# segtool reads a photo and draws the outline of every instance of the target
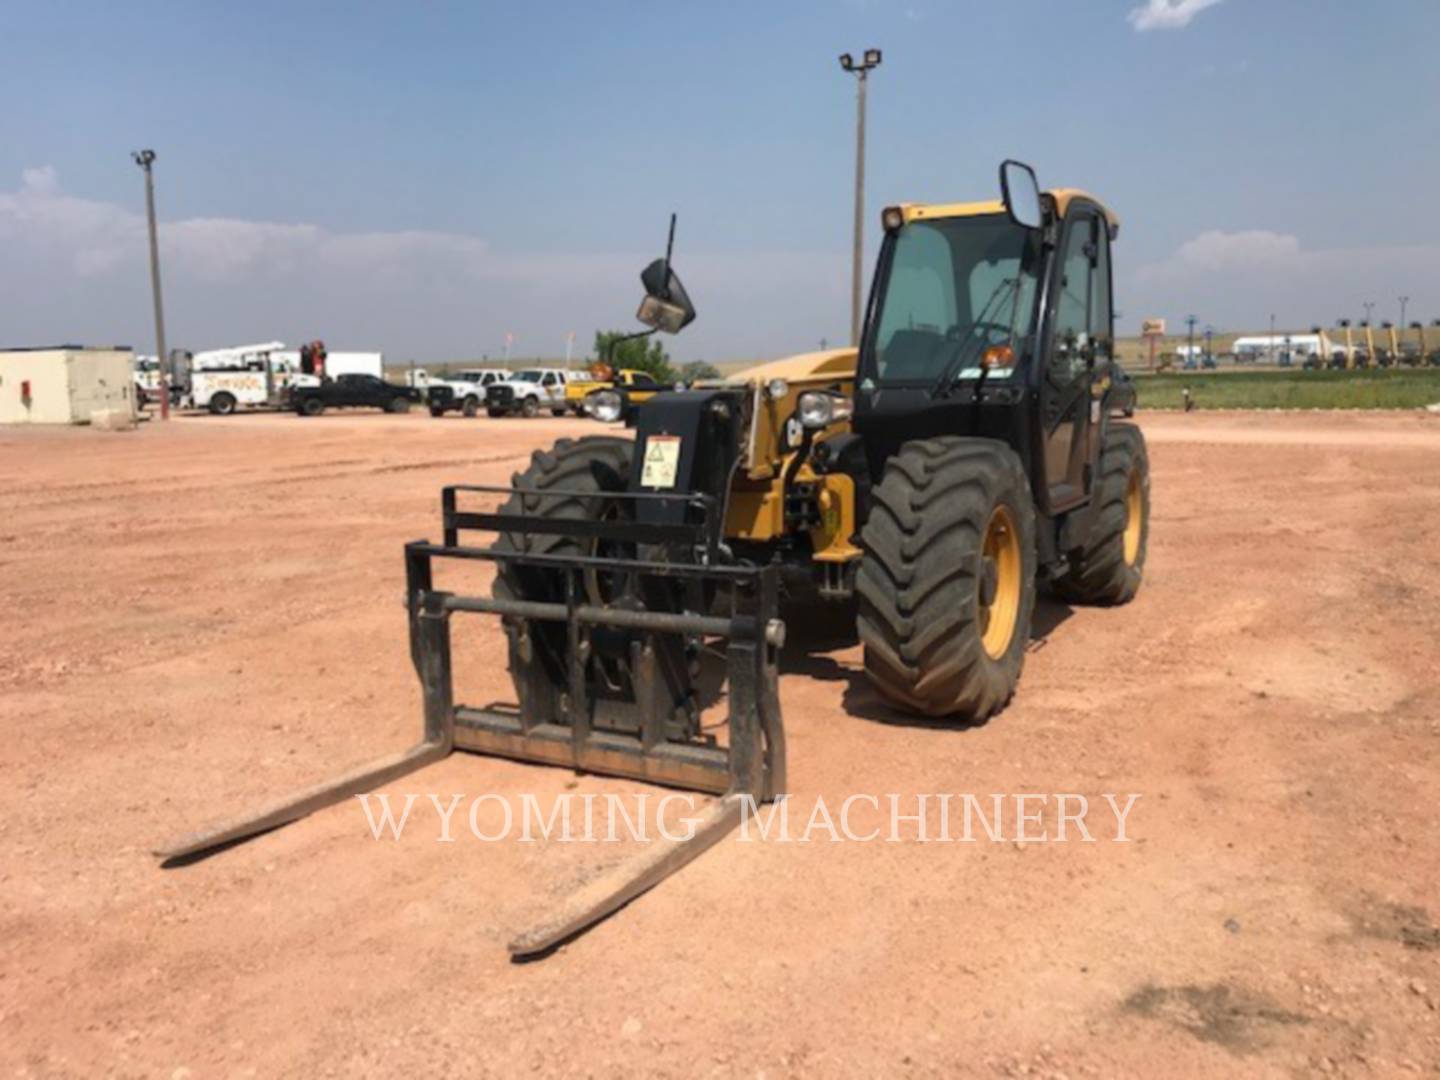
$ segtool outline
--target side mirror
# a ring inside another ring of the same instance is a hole
[[[696,313],[685,289],[665,257],[654,261],[642,271],[641,278],[646,294],[637,312],[637,319],[653,329],[673,334],[678,332],[694,320]]]
[[[1027,229],[1038,229],[1044,223],[1038,184],[1033,170],[1030,166],[1014,160],[1007,160],[1000,166],[1000,177],[1004,204],[1008,215],[1013,222]]]

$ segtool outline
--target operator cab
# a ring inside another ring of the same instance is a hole
[[[1091,487],[1101,399],[1111,385],[1114,350],[1110,245],[1118,233],[1118,219],[1095,198],[1070,188],[1041,193],[1029,166],[1009,160],[1001,166],[1001,200],[939,205],[902,204],[883,211],[885,233],[858,356],[854,429],[864,436],[874,475],[905,441],[936,435],[970,435],[1000,439],[1015,447],[1030,471],[1041,509],[1054,514],[1086,501]]]

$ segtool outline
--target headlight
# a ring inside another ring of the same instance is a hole
[[[789,392],[789,386],[787,380],[780,378],[774,378],[769,381],[766,388],[767,394],[771,400],[779,400],[784,398]]]
[[[849,419],[853,412],[853,403],[851,399],[841,394],[830,391],[810,391],[799,395],[799,418],[804,427],[812,429],[823,429],[836,422]]]
[[[604,422],[613,422],[619,420],[623,412],[623,398],[618,392],[611,390],[602,390],[590,394],[586,399],[586,408],[590,415],[597,420]]]

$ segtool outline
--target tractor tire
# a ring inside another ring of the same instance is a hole
[[[303,398],[298,411],[305,416],[310,417],[317,417],[323,414],[326,407],[324,402],[320,397],[311,396]]]
[[[236,398],[227,391],[219,391],[212,396],[209,403],[209,410],[212,414],[223,416],[231,415],[236,411],[237,403]]]
[[[479,403],[477,398],[473,396],[467,396],[464,400],[461,410],[463,415],[467,418],[473,418],[478,415],[479,407]]]
[[[503,408],[487,407],[487,415],[493,419],[504,417],[506,412]]]
[[[1125,604],[1136,595],[1142,580],[1148,540],[1150,482],[1146,445],[1142,432],[1131,424],[1111,424],[1106,431],[1096,484],[1093,516],[1088,536],[1078,553],[1072,553],[1070,569],[1052,585],[1056,595],[1067,602],[1098,605]]]
[[[1035,600],[1035,513],[1028,479],[1019,457],[1004,443],[980,438],[939,437],[907,443],[888,461],[861,535],[864,554],[856,579],[858,634],[863,644],[866,671],[880,695],[901,709],[927,717],[950,717],[977,724],[1001,710],[1013,695],[1023,663]]]
[[[520,407],[521,415],[527,419],[532,419],[538,415],[540,407],[537,397],[526,397],[522,402]]]
[[[596,492],[594,498],[571,495],[534,499],[513,495],[501,506],[500,513],[524,513],[549,518],[576,520],[597,520],[603,516],[606,502],[603,492],[627,490],[634,450],[633,440],[603,436],[559,440],[549,449],[534,452],[528,469],[513,478],[515,488],[543,493],[548,487],[569,492]],[[564,601],[564,574],[539,568],[523,567],[501,562],[495,579],[494,592],[495,597],[539,601]],[[495,550],[550,554],[580,555],[589,553],[579,538],[554,535],[501,534],[493,545]]]

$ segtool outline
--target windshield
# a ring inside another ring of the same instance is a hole
[[[519,372],[513,376],[514,381],[537,382],[541,379],[542,373],[537,370],[527,370]]]
[[[952,374],[963,380],[979,377],[981,356],[986,347],[1009,344],[1020,357],[1033,328],[1038,257],[1037,234],[1014,224],[1003,214],[977,216],[909,222],[895,236],[875,326],[869,345],[874,359],[868,368],[880,383],[931,383],[958,360]],[[988,378],[1006,378],[1014,371],[1014,366],[992,368]]]

